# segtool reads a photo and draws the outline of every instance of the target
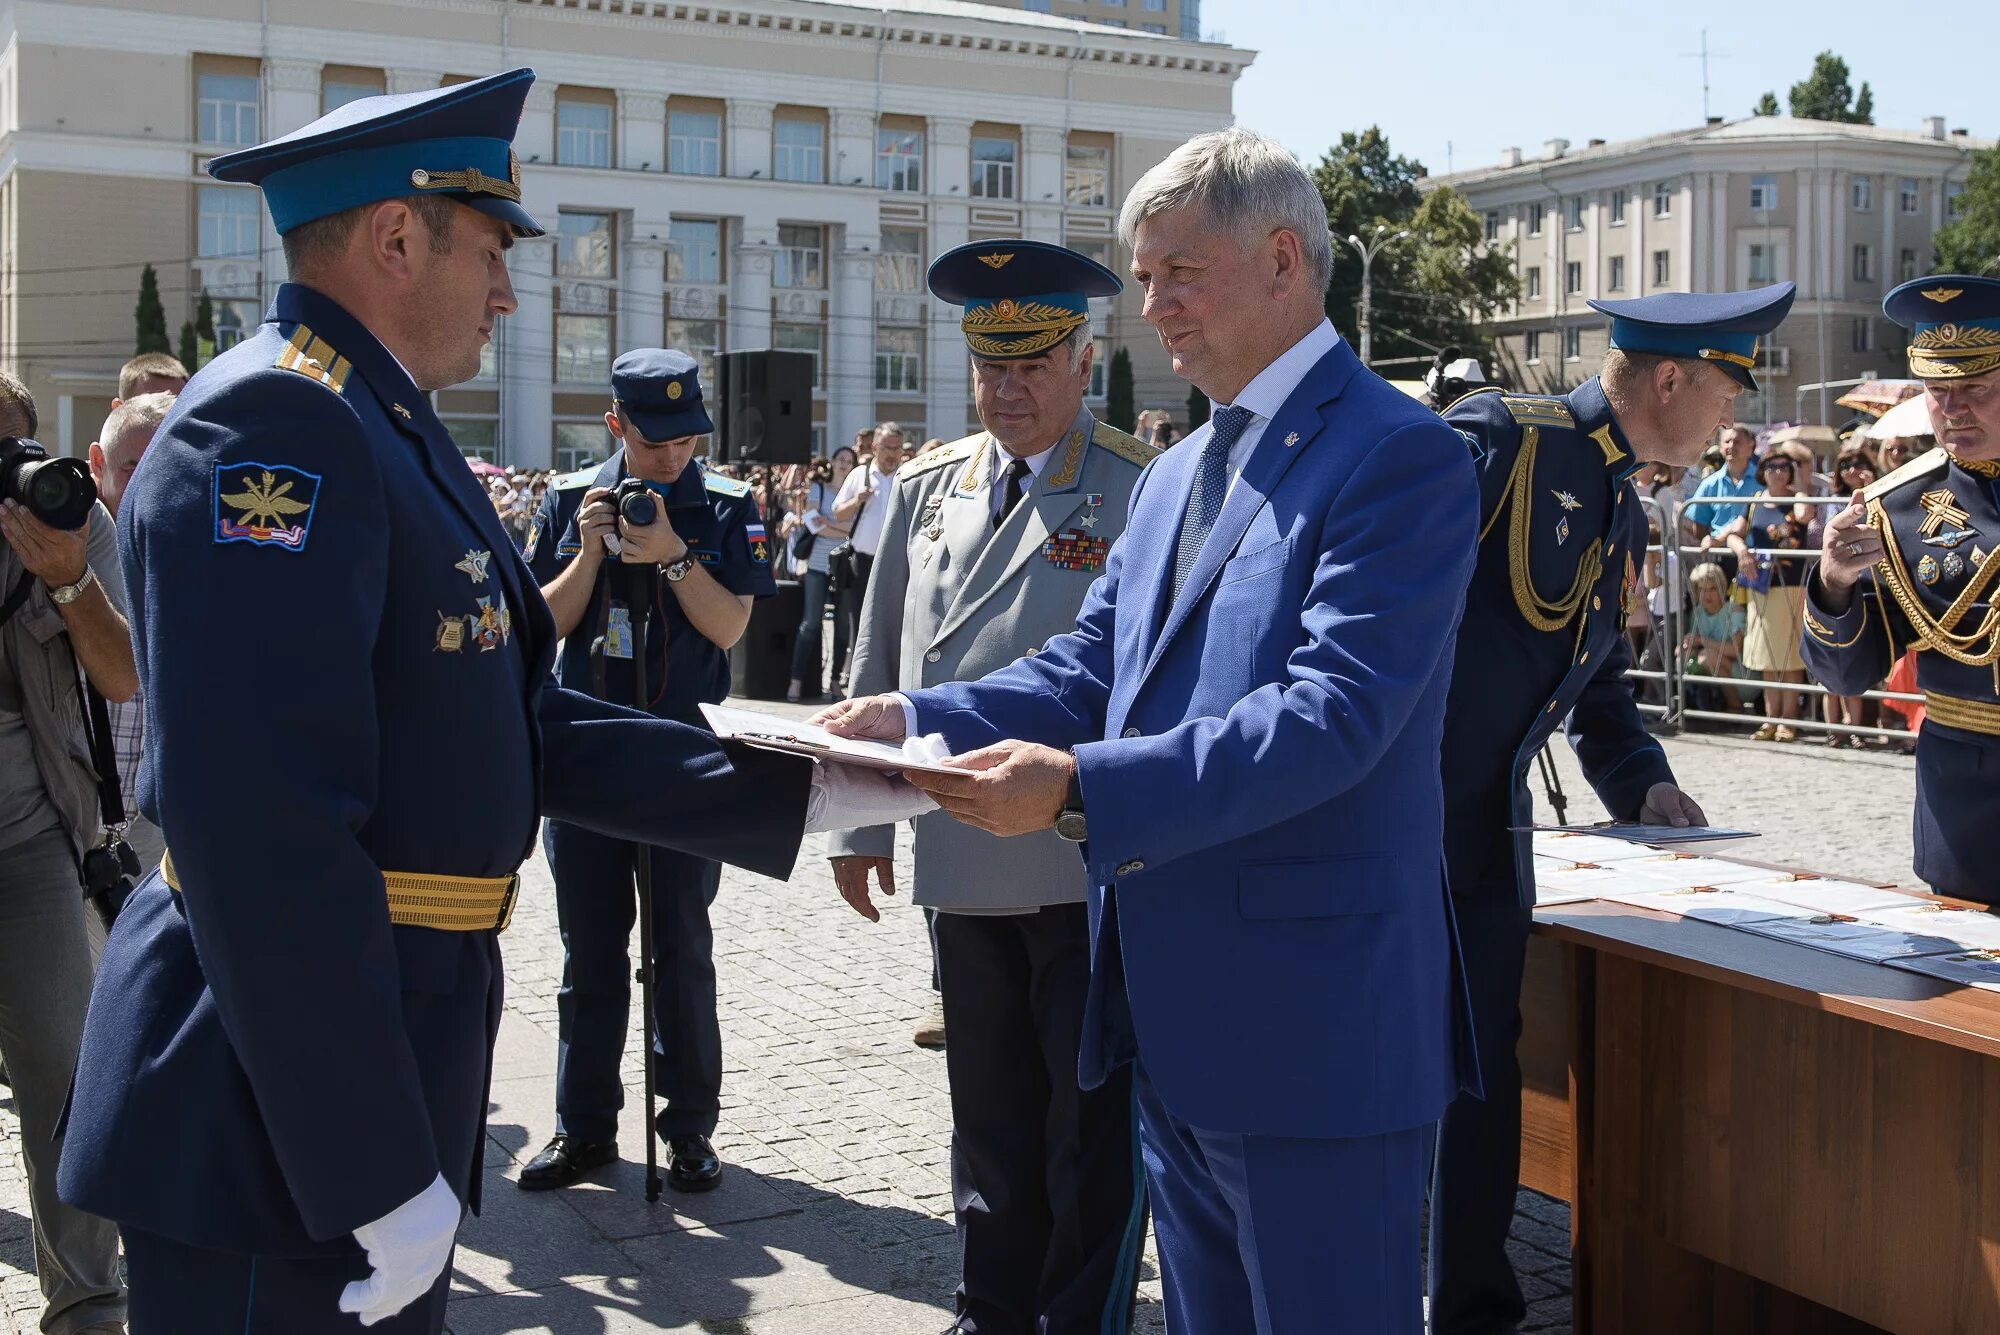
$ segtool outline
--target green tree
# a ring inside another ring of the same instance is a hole
[[[177,356],[183,366],[191,372],[199,365],[197,338],[195,324],[191,321],[184,321],[179,332]]]
[[[1789,105],[1792,117],[1844,123],[1872,124],[1872,89],[1864,81],[1857,96],[1852,92],[1849,67],[1843,59],[1830,50],[1818,54],[1808,78],[1792,86],[1789,92]]]
[[[1773,91],[1766,91],[1761,97],[1753,110],[1753,116],[1777,116],[1781,114],[1781,109]]]
[[[1516,298],[1518,287],[1509,250],[1484,247],[1484,221],[1455,190],[1445,186],[1422,190],[1423,165],[1394,153],[1377,126],[1343,134],[1312,172],[1326,205],[1337,253],[1325,303],[1329,318],[1347,339],[1356,339],[1362,265],[1344,237],[1372,235],[1378,224],[1392,233],[1408,229],[1411,238],[1382,248],[1372,263],[1372,355],[1377,359],[1428,354],[1449,343],[1463,347],[1468,355],[1485,356],[1491,341],[1480,326]]]
[[[1107,377],[1106,400],[1106,421],[1115,428],[1129,433],[1134,429],[1136,422],[1135,389],[1131,359],[1126,349],[1121,346],[1112,354]]]
[[[1935,233],[1937,271],[2000,276],[2000,146],[1975,151],[1970,158],[1970,171],[1964,190],[1957,203],[1956,215]]]
[[[1186,403],[1187,419],[1187,430],[1190,432],[1208,421],[1210,410],[1209,400],[1200,390],[1191,386]]]
[[[148,263],[143,269],[135,313],[136,330],[135,355],[152,352],[167,353],[171,351],[165,313],[161,301],[156,273]]]
[[[216,336],[214,321],[214,302],[204,287],[199,297],[194,322],[196,336],[212,349]],[[194,369],[191,365],[189,371]]]

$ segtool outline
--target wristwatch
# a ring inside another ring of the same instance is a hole
[[[682,557],[663,566],[662,571],[667,581],[677,583],[684,579],[695,563],[691,552],[684,552]]]
[[[96,581],[94,571],[87,567],[84,574],[72,583],[49,586],[49,595],[54,604],[67,605],[76,601],[88,587]]]
[[[1072,768],[1064,803],[1057,816],[1053,827],[1058,836],[1069,842],[1080,843],[1086,841],[1087,835],[1080,780],[1080,770],[1075,764],[1072,755]]]

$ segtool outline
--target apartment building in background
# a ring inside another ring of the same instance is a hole
[[[1201,0],[975,0],[980,3],[1060,16],[1108,26],[1195,40],[1201,37]]]
[[[479,379],[436,395],[436,407],[464,450],[504,463],[572,469],[605,455],[609,364],[626,347],[666,344],[697,353],[710,372],[720,352],[775,347],[814,357],[816,441],[839,443],[881,418],[948,439],[977,428],[957,311],[930,298],[923,277],[932,256],[968,240],[1022,236],[1065,243],[1123,272],[1114,213],[1129,185],[1187,137],[1230,124],[1233,87],[1252,52],[963,0],[908,0],[890,7],[844,0],[753,0],[727,9],[647,0],[171,0],[17,0],[0,15],[0,357],[37,395],[50,448],[76,454],[95,436],[132,343],[141,265],[155,266],[172,334],[207,292],[223,347],[252,331],[285,271],[279,243],[257,189],[216,183],[202,169],[211,156],[292,131],[355,96],[426,89],[525,64],[538,71],[516,140],[526,206],[550,231],[509,255],[520,310],[500,323]],[[1130,293],[1093,303],[1099,359],[1091,391],[1100,412],[1111,350],[1130,350],[1139,404],[1183,411],[1186,395]]]
[[[1484,217],[1487,244],[1512,246],[1520,287],[1519,302],[1496,321],[1496,374],[1504,384],[1534,392],[1563,392],[1597,372],[1607,345],[1608,321],[1585,305],[1589,299],[1622,299],[1669,291],[1720,291],[1794,281],[1800,290],[1788,320],[1760,349],[1760,393],[1739,400],[1739,421],[1839,421],[1846,412],[1832,404],[1842,391],[1800,388],[1867,374],[1904,375],[1903,334],[1880,314],[1882,296],[1899,282],[1932,271],[1934,232],[1957,213],[1972,150],[1992,145],[1931,116],[1919,130],[1754,116],[1620,143],[1591,140],[1579,151],[1556,138],[1534,159],[1510,148],[1499,165],[1430,178],[1425,186],[1451,185]]]

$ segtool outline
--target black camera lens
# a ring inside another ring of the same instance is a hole
[[[46,525],[63,530],[76,530],[84,525],[97,498],[97,488],[82,460],[50,457],[36,441],[8,438],[0,440],[0,498],[12,499]]]
[[[619,487],[618,504],[619,514],[626,523],[641,527],[651,525],[658,518],[658,502],[653,493],[637,480],[629,480]]]

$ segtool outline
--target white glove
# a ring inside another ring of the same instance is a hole
[[[903,821],[936,809],[936,801],[901,777],[858,765],[823,762],[814,764],[805,827],[807,833],[854,829]]]
[[[361,1325],[368,1327],[395,1315],[430,1291],[450,1259],[463,1208],[441,1173],[422,1193],[382,1218],[355,1230],[353,1235],[366,1251],[373,1272],[367,1279],[347,1283],[339,1299],[340,1311],[358,1315]]]

